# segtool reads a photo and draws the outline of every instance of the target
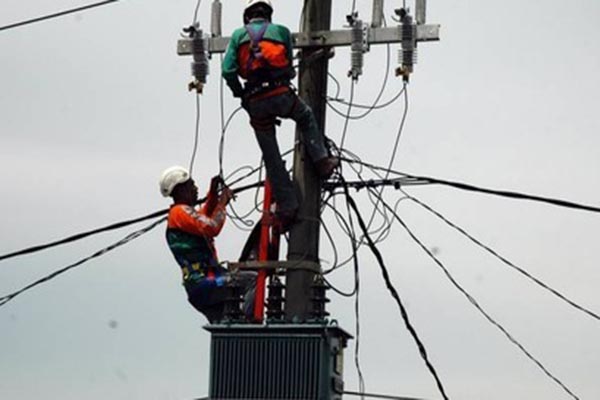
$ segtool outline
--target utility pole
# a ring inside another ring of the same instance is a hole
[[[300,206],[297,223],[291,229],[288,251],[288,261],[298,261],[300,266],[306,262],[319,262],[320,201],[321,191],[320,181],[302,143],[302,133],[297,128],[295,139],[294,166],[294,181],[300,197]],[[311,47],[302,49],[299,76],[299,95],[312,109],[322,134],[325,130],[328,65],[328,49],[323,47]],[[286,320],[293,322],[301,322],[309,319],[311,291],[315,273],[309,270],[296,269],[286,272]],[[318,31],[329,31],[331,23],[331,0],[304,0],[302,32],[306,34]]]

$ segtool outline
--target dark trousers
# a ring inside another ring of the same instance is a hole
[[[263,158],[272,189],[280,210],[294,210],[298,208],[298,201],[291,181],[282,159],[276,137],[275,118],[290,118],[296,122],[302,135],[302,140],[308,154],[313,162],[329,156],[324,143],[324,137],[320,132],[314,115],[310,107],[290,89],[288,92],[256,100],[250,99],[246,107],[259,145],[263,154]]]

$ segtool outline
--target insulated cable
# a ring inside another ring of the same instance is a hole
[[[416,331],[410,322],[407,311],[397,291],[393,285],[381,254],[369,235],[367,227],[362,217],[354,200],[350,195],[347,187],[344,187],[346,196],[348,203],[357,217],[359,225],[367,242],[369,247],[377,260],[381,270],[386,286],[400,309],[401,314],[406,327],[417,345],[419,352],[429,371],[435,380],[438,389],[445,400],[449,399],[445,392],[443,385],[433,365],[430,361],[426,350]]]
[[[62,274],[91,260],[99,257],[119,247],[128,243],[150,231],[162,223],[166,221],[166,217],[164,217],[139,230],[129,234],[125,237],[117,242],[105,248],[98,251],[91,255],[68,266],[60,269],[30,284],[15,292],[0,298],[0,307],[3,306],[17,296],[41,284],[51,280]]]
[[[462,190],[475,192],[521,200],[527,200],[545,203],[560,207],[593,212],[600,213],[600,207],[583,204],[561,199],[546,197],[518,192],[485,188],[461,182],[445,180],[426,176],[421,176],[408,174],[397,171],[376,166],[365,162],[353,160],[348,158],[341,158],[342,162],[357,163],[376,169],[390,172],[391,174],[400,175],[404,178],[407,178],[421,184],[435,184],[447,186]],[[400,181],[396,179],[387,179],[380,181],[369,181],[345,182],[348,186],[358,189],[371,187],[400,185]],[[333,187],[331,183],[326,183],[325,186]]]
[[[193,168],[196,156],[199,139],[199,135],[200,113],[200,94],[196,93],[196,108],[195,129],[193,149],[190,162],[189,169],[189,175],[192,176]]]
[[[438,258],[433,253],[412,231],[394,210],[386,203],[382,200],[383,205],[388,209],[409,235],[414,242],[428,255],[443,272],[446,277],[451,283],[486,320],[495,327],[530,360],[549,378],[557,384],[568,394],[575,400],[579,400],[579,397],[572,392],[563,382],[554,375],[496,320],[491,315],[486,312],[473,296],[468,293],[455,279],[450,272]],[[374,189],[370,188],[368,189],[374,192]]]
[[[169,209],[167,208],[151,213],[147,215],[132,219],[115,223],[99,228],[73,235],[66,238],[54,241],[46,244],[38,245],[17,251],[5,254],[0,256],[0,261],[1,261],[23,255],[30,254],[76,241],[83,239],[87,237],[101,233],[119,229],[131,225],[148,220],[157,218],[168,213]],[[265,182],[259,182],[240,187],[232,190],[234,194],[238,194],[247,190],[262,186]],[[248,177],[250,174],[249,174],[238,179],[233,183],[236,183]],[[200,204],[207,200],[203,198],[197,202]],[[252,173],[256,173],[255,169]]]
[[[403,191],[402,191],[407,198],[431,213],[467,238],[472,242],[492,255],[508,266],[512,268],[536,284],[576,309],[590,316],[595,319],[600,321],[600,316],[596,313],[582,306],[551,287],[522,268],[516,265],[482,242],[471,235],[462,228],[451,221],[430,206],[418,199]]]
[[[0,27],[0,31],[7,30],[47,20],[82,11],[106,5],[116,2],[120,0],[108,0],[83,6],[47,15],[11,24]]]

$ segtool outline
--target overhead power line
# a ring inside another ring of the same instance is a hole
[[[393,285],[381,254],[374,243],[369,234],[367,226],[360,213],[354,200],[350,195],[346,186],[345,193],[347,202],[354,212],[357,217],[358,222],[369,247],[377,260],[379,265],[386,285],[392,296],[398,305],[404,322],[407,329],[413,338],[419,350],[421,356],[431,374],[435,379],[438,389],[445,400],[449,399],[445,392],[443,385],[433,365],[430,361],[426,350],[416,331],[410,321],[405,307],[397,291]]]
[[[371,188],[383,186],[401,186],[403,181],[407,178],[417,183],[426,184],[437,184],[452,187],[463,190],[522,200],[528,200],[550,204],[561,207],[593,212],[600,213],[600,207],[582,204],[566,200],[547,197],[518,192],[486,188],[461,182],[445,180],[426,176],[421,176],[413,175],[379,167],[368,163],[347,158],[342,158],[342,160],[351,163],[358,163],[376,169],[392,173],[403,176],[401,178],[372,180],[364,181],[366,180],[346,182],[347,185],[358,190],[364,188]],[[342,183],[325,183],[323,187],[341,187]]]
[[[512,268],[538,285],[569,305],[595,319],[600,321],[600,316],[596,313],[580,305],[574,301],[568,298],[557,290],[551,287],[522,268],[507,259],[494,250],[477,239],[434,209],[420,200],[412,196],[405,192],[403,192],[406,197],[431,213],[451,227],[463,235],[475,244],[489,253],[506,265]]]
[[[382,203],[402,226],[411,238],[435,263],[443,272],[446,277],[459,292],[464,295],[470,304],[475,307],[478,312],[490,323],[503,333],[508,340],[512,343],[528,358],[541,369],[543,373],[557,384],[568,394],[575,400],[579,400],[579,397],[572,392],[564,383],[553,374],[535,357],[513,336],[498,322],[487,312],[483,309],[479,302],[460,285],[445,266],[432,252],[412,231],[400,217],[395,210],[382,199]],[[374,188],[369,188],[370,191],[375,192]]]
[[[19,295],[34,288],[39,285],[53,279],[62,274],[91,260],[99,257],[121,246],[126,244],[148,232],[166,220],[166,218],[161,218],[146,227],[132,233],[115,243],[103,249],[98,251],[91,255],[68,266],[60,269],[26,286],[19,290],[0,298],[0,307],[4,305]]]
[[[15,23],[0,27],[0,31],[11,29],[47,20],[86,10],[90,9],[95,8],[117,2],[118,0],[108,0],[104,1],[66,10],[43,16]]]
[[[0,255],[0,261],[20,256],[37,252],[62,245],[70,243],[98,234],[119,229],[145,221],[154,219],[167,214],[170,209],[167,208],[136,218],[115,223],[99,228],[73,235],[66,238],[47,243],[47,244],[38,245],[17,251],[2,255]],[[235,195],[247,190],[262,186],[265,182],[261,181],[248,185],[232,190]],[[200,204],[207,200],[203,198],[199,200]]]

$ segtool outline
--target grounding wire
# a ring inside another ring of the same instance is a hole
[[[116,2],[120,0],[108,0],[83,6],[66,10],[27,20],[3,26],[0,27],[0,31],[7,30],[51,19],[82,11],[106,5]]]
[[[393,285],[390,278],[382,256],[380,252],[370,237],[367,227],[363,219],[353,198],[350,196],[348,188],[344,185],[345,194],[348,202],[357,217],[358,222],[363,234],[367,240],[368,245],[378,262],[387,288],[399,307],[405,325],[418,347],[420,355],[427,367],[436,382],[437,387],[444,399],[449,400],[446,394],[442,383],[433,365],[430,361],[425,347],[411,323],[409,319],[407,311],[397,291]]]
[[[522,268],[513,263],[493,249],[470,234],[465,230],[451,221],[427,204],[420,200],[403,191],[406,198],[412,201],[425,209],[470,240],[472,242],[492,255],[508,266],[512,268],[539,286],[565,302],[569,305],[597,320],[600,320],[600,316],[596,313],[582,306],[551,287]]]
[[[109,252],[132,241],[153,229],[157,226],[166,221],[166,217],[162,217],[151,224],[139,230],[129,234],[117,242],[109,246],[98,251],[93,254],[66,267],[60,269],[26,286],[21,289],[0,298],[0,307],[4,305],[19,295],[34,288],[34,287],[51,280],[62,274],[91,260],[100,257]]]
[[[382,200],[382,202],[395,218],[402,226],[411,238],[435,263],[443,272],[446,277],[459,292],[464,295],[470,304],[475,307],[478,312],[490,323],[494,326],[514,345],[544,373],[549,378],[557,384],[568,394],[574,399],[579,400],[579,397],[574,394],[565,384],[554,375],[496,320],[482,308],[475,298],[466,291],[455,279],[450,272],[438,258],[433,253],[412,231],[394,210]],[[375,190],[370,188],[368,190]]]

